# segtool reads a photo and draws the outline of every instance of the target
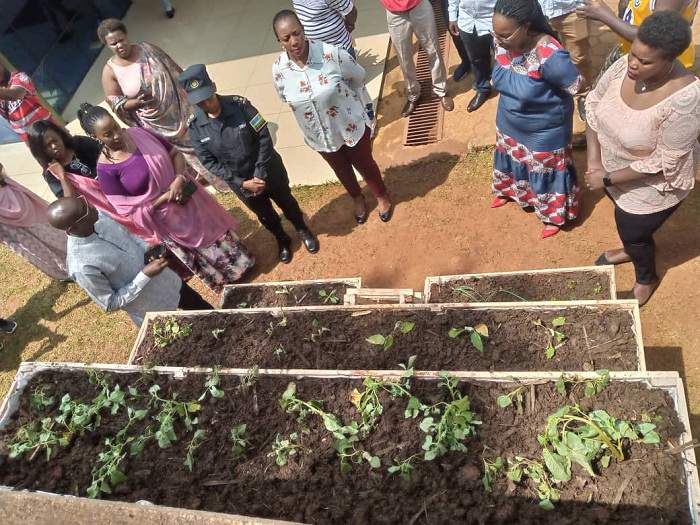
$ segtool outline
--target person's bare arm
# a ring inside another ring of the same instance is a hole
[[[15,101],[20,100],[29,94],[26,89],[20,86],[14,86],[10,88],[0,88],[0,99],[7,101]]]
[[[117,80],[113,70],[107,63],[103,68],[101,83],[107,100],[110,97],[118,97],[125,96]],[[125,111],[135,111],[147,105],[144,94],[139,94],[139,96],[135,98],[128,98],[122,107]]]
[[[357,20],[358,14],[357,8],[354,5],[352,9],[344,18],[346,27],[349,32],[353,32]]]

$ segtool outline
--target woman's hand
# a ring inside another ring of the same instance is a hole
[[[123,105],[124,109],[129,111],[133,111],[141,109],[148,106],[152,101],[154,97],[148,97],[142,93],[137,96],[138,97],[128,99]]]
[[[174,180],[169,187],[169,195],[168,202],[185,203],[189,197],[184,196],[183,190],[185,183],[182,176],[176,176]]]
[[[48,165],[48,169],[61,181],[65,180],[65,169],[60,163],[53,159]]]
[[[265,189],[265,181],[254,177],[250,179],[243,182],[242,188],[249,192],[253,196],[257,196],[263,193]]]
[[[579,17],[603,22],[610,17],[617,18],[617,17],[610,7],[602,0],[581,0],[576,9],[576,13]]]
[[[607,171],[602,166],[598,167],[596,166],[590,167],[589,165],[589,169],[585,172],[585,176],[584,176],[586,184],[589,190],[595,190],[600,189],[604,187],[604,183],[603,179]]]

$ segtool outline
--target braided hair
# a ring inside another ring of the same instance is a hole
[[[558,40],[557,34],[550,25],[548,20],[544,15],[538,0],[497,0],[494,8],[494,12],[506,18],[513,19],[520,25],[528,24],[531,31],[539,33],[547,34]]]
[[[77,113],[77,117],[82,129],[91,137],[95,138],[96,136],[94,129],[97,122],[106,117],[113,118],[109,112],[104,108],[100,106],[94,106],[89,103],[85,102],[81,104]],[[100,141],[98,140],[101,146],[102,153],[107,157],[110,158],[109,152],[105,145]]]

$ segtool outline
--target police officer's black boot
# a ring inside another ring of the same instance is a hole
[[[302,241],[308,252],[313,254],[319,252],[319,242],[318,240],[309,229],[305,226],[304,228],[297,229],[297,233],[298,233]]]
[[[293,255],[290,245],[291,245],[291,239],[282,229],[278,232],[273,232],[276,238],[278,243],[279,255],[279,261],[286,264],[291,262]]]

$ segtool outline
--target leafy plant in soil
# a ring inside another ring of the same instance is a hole
[[[610,381],[609,371],[605,369],[601,369],[594,372],[601,377],[594,379],[583,379],[563,373],[560,376],[555,385],[558,391],[565,397],[568,395],[568,387],[573,388],[578,385],[584,385],[584,393],[585,397],[592,397],[600,393],[605,387],[609,385]]]
[[[456,339],[463,333],[469,333],[471,343],[482,355],[484,352],[483,337],[488,337],[489,335],[488,327],[483,324],[478,324],[474,327],[466,326],[462,328],[450,328],[448,334],[451,339]]]
[[[421,430],[427,434],[421,449],[425,450],[424,459],[430,461],[443,455],[448,451],[466,452],[468,450],[464,442],[468,437],[476,435],[476,428],[481,422],[474,419],[474,415],[471,411],[469,399],[457,389],[459,379],[451,376],[444,371],[439,374],[443,379],[438,385],[447,389],[451,400],[422,408],[424,417],[420,424]]]
[[[225,330],[224,328],[216,328],[211,331],[212,334],[216,340],[219,340],[219,336],[226,331]]]
[[[539,505],[543,508],[549,510],[554,510],[554,503],[558,502],[560,498],[560,492],[558,488],[554,487],[553,481],[542,463],[537,461],[531,460],[521,456],[517,456],[507,460],[508,468],[506,475],[509,479],[518,484],[522,482],[524,477],[529,478],[535,484],[534,491],[540,499]]]
[[[489,302],[494,297],[502,293],[509,295],[523,302],[528,301],[525,298],[511,291],[500,288],[491,292],[487,295],[482,294],[472,287],[465,285],[452,287],[454,293],[466,296],[469,300],[468,302]]]
[[[273,457],[279,466],[283,466],[287,464],[289,457],[294,455],[298,452],[310,452],[310,449],[304,445],[297,442],[299,433],[293,432],[285,439],[279,434],[277,434],[273,443],[272,444],[272,451],[267,454],[268,457]]]
[[[275,294],[286,295],[290,295],[294,288],[294,286],[283,286],[281,289],[275,290]]]
[[[502,395],[497,398],[497,404],[502,408],[506,408],[512,406],[516,406],[519,414],[522,415],[524,412],[523,400],[523,396],[522,392],[526,385],[520,385],[511,391],[506,394]]]
[[[411,481],[411,472],[414,468],[412,464],[412,461],[420,457],[422,454],[415,454],[405,459],[400,461],[394,459],[394,465],[388,467],[387,471],[391,474],[397,474],[406,481]]]
[[[326,327],[321,326],[317,319],[312,319],[312,327],[313,329],[310,335],[310,340],[316,344],[325,333],[330,333],[330,329]]]
[[[192,324],[187,325],[183,328],[175,318],[169,318],[162,324],[156,321],[153,326],[154,340],[157,347],[163,348],[174,342],[175,340],[186,337],[191,334]]]
[[[230,436],[232,443],[232,452],[236,455],[240,455],[252,444],[243,437],[246,431],[247,427],[246,423],[242,423],[230,429]]]
[[[482,481],[485,490],[490,493],[492,492],[492,485],[494,477],[500,475],[504,469],[504,463],[502,457],[498,456],[492,461],[485,457],[487,451],[492,449],[484,444],[484,449],[482,453],[482,461],[484,468],[484,474]]]
[[[564,344],[563,342],[566,338],[566,335],[555,329],[565,325],[566,319],[565,317],[558,317],[551,320],[552,328],[549,327],[539,319],[533,322],[535,325],[544,328],[548,333],[548,337],[547,344],[545,348],[545,354],[547,359],[553,358],[556,350]]]
[[[378,468],[380,464],[380,459],[363,450],[356,449],[355,444],[359,439],[358,434],[360,430],[358,423],[353,420],[348,426],[342,422],[339,417],[322,409],[323,403],[317,400],[304,401],[296,397],[296,384],[291,382],[280,399],[280,404],[287,413],[298,413],[297,421],[301,423],[308,414],[314,414],[322,418],[325,427],[335,438],[333,446],[341,461],[341,472],[349,472],[352,468],[352,463],[360,463],[365,460],[369,463],[372,468]]]
[[[197,429],[194,434],[187,446],[187,450],[186,455],[185,464],[188,468],[191,473],[194,467],[194,451],[202,445],[206,439],[205,434],[206,434],[205,430],[201,429]]]
[[[277,327],[286,327],[287,325],[287,318],[283,316],[282,320],[275,324],[275,323],[270,321],[269,326],[266,330],[266,334],[270,337],[272,337]]]
[[[365,339],[368,342],[375,345],[381,345],[385,351],[392,347],[394,343],[394,338],[393,334],[397,332],[404,334],[411,332],[415,326],[415,322],[405,321],[397,321],[391,333],[385,336],[381,334],[374,334]]]
[[[323,298],[323,304],[327,304],[329,303],[334,305],[339,303],[339,299],[337,295],[337,289],[333,289],[328,291],[322,289],[318,291],[319,296]]]

